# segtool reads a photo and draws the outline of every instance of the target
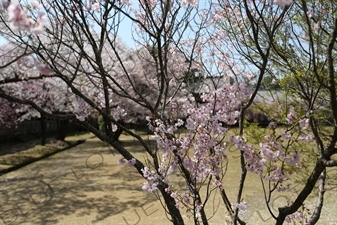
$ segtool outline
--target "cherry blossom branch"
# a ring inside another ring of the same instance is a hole
[[[326,159],[322,159],[322,162],[324,166],[329,167],[333,167],[337,166],[337,160],[331,160],[333,159],[328,160]]]
[[[300,193],[298,195],[295,201],[289,206],[279,208],[279,213],[276,219],[276,225],[281,225],[283,224],[286,217],[287,216],[296,212],[303,204],[308,195],[311,193],[320,175],[323,171],[325,167],[324,166],[320,160],[318,160],[312,172],[308,178],[304,187]]]
[[[11,78],[6,77],[4,80],[0,80],[0,84],[4,84],[15,83],[22,82],[27,80],[27,78],[20,78],[15,72],[15,77]],[[55,77],[57,76],[53,76],[40,74],[39,76],[33,77],[29,77],[29,80],[43,80],[45,78]]]
[[[334,21],[334,28],[332,33],[330,37],[330,40],[327,47],[328,47],[327,52],[328,73],[329,85],[329,90],[331,105],[332,112],[334,119],[335,123],[337,123],[337,111],[336,104],[337,106],[336,89],[335,75],[334,64],[334,59],[333,52],[335,43],[336,45],[337,31],[337,17]],[[335,144],[337,141],[337,129],[335,128],[332,141],[331,144]]]
[[[318,182],[318,196],[315,208],[310,219],[307,224],[309,225],[313,225],[317,223],[320,217],[324,202],[325,185],[326,175],[326,170],[323,170],[323,171],[320,176]]]

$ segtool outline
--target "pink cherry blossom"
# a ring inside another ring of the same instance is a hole
[[[7,10],[11,2],[10,0],[2,0],[1,3],[4,9]]]
[[[287,216],[285,220],[288,223],[294,223],[296,221],[303,221],[303,220],[305,217],[303,213],[304,212],[300,212],[298,211],[294,213]]]
[[[119,0],[120,4],[125,5],[130,5],[131,4],[130,0]]]
[[[98,12],[100,8],[100,4],[101,3],[97,2],[93,4],[92,7],[93,11],[97,12],[97,10]]]
[[[31,1],[31,2],[33,9],[41,9],[42,7],[42,5],[36,0],[35,0]]]
[[[294,109],[295,108],[291,106],[288,115],[287,113],[287,117],[286,119],[289,124],[292,124],[296,119],[296,113]]]
[[[302,130],[306,130],[308,128],[309,124],[309,119],[307,118],[303,118],[305,119],[301,119],[299,122],[299,125]]]
[[[200,211],[203,207],[203,204],[199,203],[197,205],[196,203],[195,212],[196,210],[195,214],[196,218],[202,217],[201,216]]]
[[[184,193],[183,198],[183,202],[187,204],[191,204],[191,200],[187,193]]]
[[[7,9],[8,15],[8,19],[10,22],[10,26],[18,30],[29,31],[33,32],[32,33],[37,35],[42,33],[46,24],[47,18],[46,20],[46,15],[42,12],[39,10],[43,8],[42,7],[42,6],[39,2],[35,0],[31,2],[33,11],[29,11],[29,15],[27,15],[27,13],[21,6],[19,1],[15,0],[12,0],[8,6],[8,2],[3,1],[4,8]],[[33,15],[37,12],[37,19],[35,22],[32,18],[36,17]]]
[[[44,30],[44,26],[41,24],[39,24],[39,25],[33,28],[31,29],[33,30],[31,30],[33,34],[37,35],[42,34]],[[46,72],[42,72],[43,74]]]
[[[112,124],[112,131],[115,132],[118,130],[118,126],[116,124]]]
[[[137,159],[133,158],[126,163],[128,164],[126,165],[131,166],[135,165],[136,161],[136,160]]]
[[[13,0],[7,9],[8,13],[8,20],[10,21],[10,25],[14,28],[21,30],[29,30],[34,25],[34,21],[32,19],[28,18],[25,12],[21,7],[19,2],[17,0]]]
[[[215,180],[213,184],[218,187],[221,189],[219,190],[223,190],[223,186],[221,182],[222,181],[216,180]]]
[[[271,180],[272,181],[276,181],[274,182],[280,181],[286,177],[286,175],[285,175],[280,167],[275,168],[277,169],[272,170],[271,174],[267,179]]]
[[[321,23],[321,21],[316,22],[318,23],[314,23],[314,27],[313,25],[314,30],[317,30],[315,31],[319,30]]]
[[[171,193],[171,197],[174,198],[178,197],[178,192],[176,191]]]
[[[293,0],[274,0],[274,3],[280,6],[280,7],[284,7],[292,4],[293,2]]]
[[[142,189],[147,192],[152,192],[157,189],[158,182],[157,181],[157,176],[155,172],[154,171],[150,171],[148,167],[144,167],[144,168],[140,170],[143,172],[144,179],[145,177],[147,181],[143,183]],[[169,189],[166,190],[169,191]]]
[[[45,75],[49,75],[53,74],[53,70],[46,64],[40,62],[36,59],[34,59],[34,62],[35,66],[41,74]]]
[[[241,203],[236,203],[232,205],[233,212],[234,211],[237,209],[239,210],[239,214],[242,215],[246,214],[247,212],[248,207],[247,202],[239,202]]]
[[[127,161],[123,158],[122,158],[118,160],[118,164],[121,165],[125,165]]]
[[[275,130],[277,126],[278,125],[274,122],[270,122],[268,126],[268,128],[269,128],[273,130]]]
[[[290,157],[286,158],[287,163],[292,166],[296,166],[299,167],[300,159],[300,153],[297,151],[295,151]]]
[[[198,4],[198,0],[181,0],[180,4],[184,7],[184,6],[189,5],[196,7]]]
[[[307,14],[308,18],[312,18],[313,16],[313,12],[312,11],[308,11]]]
[[[47,18],[45,14],[46,13],[40,12],[38,14],[37,25],[38,26],[36,26],[32,29],[32,33],[36,34],[40,34],[43,33],[44,29],[44,27],[47,23]]]

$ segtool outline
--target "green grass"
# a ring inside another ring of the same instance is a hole
[[[100,193],[102,189],[107,192],[101,192],[116,195],[122,199],[130,197],[137,199],[149,198],[141,191],[141,187],[144,181],[134,168],[116,166],[117,161],[121,156],[113,149],[113,154],[106,148],[111,148],[105,143],[100,141],[91,134],[88,133],[83,135],[76,135],[67,137],[66,141],[73,142],[80,139],[87,139],[86,143],[73,148],[74,155],[70,152],[65,152],[68,158],[72,157],[76,158],[76,154],[83,157],[92,153],[98,152],[104,156],[104,165],[99,170],[95,170],[95,176],[87,176],[86,184],[91,179],[95,181],[95,185],[99,186]],[[262,189],[261,182],[258,176],[248,172],[242,199],[248,202],[249,212],[247,218],[255,224],[271,224],[272,220],[262,223],[257,212],[262,214],[264,219],[271,217],[266,209]],[[224,187],[231,202],[235,202],[241,172],[239,156],[240,152],[234,146],[227,148],[228,160],[228,167],[223,182]],[[0,164],[12,165],[18,163],[55,151],[62,146],[56,142],[52,142],[45,146],[37,145],[17,153],[0,156]],[[214,210],[218,210],[216,216],[211,220],[211,224],[224,224],[224,215],[225,209],[220,201],[219,192],[213,192],[207,207],[207,215],[212,215]],[[134,137],[123,134],[121,137],[122,144],[136,157],[141,160],[146,159],[148,156],[144,149]],[[277,207],[286,205],[285,200],[293,201],[295,196],[302,186],[298,186],[294,192],[278,193],[273,193],[272,197],[271,204],[275,212]],[[263,128],[253,129],[253,133],[251,138],[257,140],[263,137]],[[181,178],[172,176],[172,183],[179,189],[185,187]],[[66,168],[71,168],[55,155],[50,163],[59,163],[60,168],[66,164]],[[151,222],[156,215],[159,217],[156,221],[166,221],[165,214],[160,215],[157,211],[151,218]],[[149,140],[152,145],[157,145],[151,138],[151,135],[148,136],[142,133],[141,136],[144,140]],[[113,193],[110,189],[103,189],[112,186],[112,179],[115,185],[122,185],[123,188],[113,189]],[[151,206],[150,210],[159,209],[160,205],[158,202],[151,202]],[[114,218],[118,221],[123,221],[122,216],[126,217],[126,212],[123,214],[117,214]],[[237,128],[231,128],[229,134],[237,134]],[[89,192],[84,184],[82,192],[89,196]],[[71,206],[75,205],[79,200],[74,198],[74,202],[68,202]],[[307,177],[305,173],[297,175],[303,179]],[[316,147],[305,144],[301,148]],[[205,198],[205,187],[201,193],[203,198]],[[142,222],[150,220],[150,217],[144,217]],[[258,144],[252,143],[255,148],[259,148]],[[53,172],[52,170],[45,170],[44,173]],[[128,212],[133,213],[133,208],[130,208]],[[55,213],[55,217],[60,217],[59,213]],[[140,192],[133,191],[131,194],[130,190],[140,190]],[[312,166],[308,166],[309,173]],[[120,173],[125,175],[115,176]],[[310,163],[309,157],[307,157],[308,163]],[[94,197],[90,196],[91,202]],[[123,181],[119,178],[125,177]],[[101,224],[112,224],[106,222]],[[150,222],[145,224],[156,224]],[[81,188],[79,183],[77,188]],[[99,199],[95,199],[95,202],[99,201]],[[98,194],[94,192],[93,196]],[[66,179],[61,181],[67,182]],[[227,137],[224,141],[228,141]],[[218,209],[218,203],[220,208]],[[139,208],[134,209],[139,210]]]
[[[61,141],[52,140],[50,141],[45,145],[44,146],[40,145],[36,145],[32,147],[30,147],[25,150],[18,151],[12,154],[8,154],[0,156],[0,165],[10,166],[14,166],[19,165],[32,160],[40,158],[46,155],[49,155],[55,152],[59,151],[76,143],[77,140],[81,140],[91,138],[93,137],[93,135],[89,133],[84,134],[80,135],[75,135],[67,137],[65,142]]]
[[[8,154],[1,157],[0,158],[0,164],[8,165],[15,166],[13,165],[18,165],[24,163],[24,162],[39,158],[47,154],[49,154],[68,146],[70,144],[58,143],[59,144],[51,143],[53,144],[48,144],[44,146],[40,145],[35,146],[26,150],[18,152],[14,154]]]

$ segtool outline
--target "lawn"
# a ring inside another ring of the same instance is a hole
[[[0,176],[0,203],[1,209],[0,216],[3,223],[12,224],[125,224],[151,225],[169,224],[160,203],[153,194],[144,193],[141,188],[144,181],[133,167],[119,166],[117,162],[120,157],[116,151],[90,134],[86,136],[68,137],[68,142],[86,138],[86,142],[70,149],[58,153],[20,169]],[[273,224],[273,221],[265,206],[260,180],[258,176],[249,173],[245,185],[243,199],[248,205],[248,211],[243,218],[251,224]],[[235,199],[238,188],[240,170],[239,163],[239,152],[231,148],[228,152],[228,168],[223,183],[231,201]],[[215,214],[210,220],[210,224],[226,224],[224,210],[218,194],[212,197],[207,208],[208,215]],[[337,219],[333,217],[337,203],[328,191],[325,206],[322,213],[322,220],[317,224],[337,224]],[[279,193],[272,197],[271,202],[272,211],[276,210],[278,206],[286,204],[294,199],[295,194],[300,190],[300,185],[295,184],[289,193]],[[146,155],[141,147],[133,137],[126,135],[122,135],[121,140],[134,155],[140,159],[145,159]],[[172,182],[183,189],[182,180],[178,177],[173,177]],[[30,157],[35,154],[26,154],[32,151],[42,153],[39,146],[34,150],[30,149],[21,153]],[[315,200],[311,198],[304,204],[309,207]],[[186,224],[194,224],[191,220],[186,217]],[[334,185],[327,187],[332,190]],[[336,170],[328,173],[335,174]]]

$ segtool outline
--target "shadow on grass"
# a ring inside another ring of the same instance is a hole
[[[115,155],[119,155],[118,151],[113,148],[112,146],[107,143],[101,141],[97,139],[95,139],[88,141],[87,139],[86,144],[83,148],[85,150],[93,148],[101,148],[101,149],[105,148],[110,149],[111,154]],[[134,153],[145,153],[146,151],[145,149],[138,140],[120,140],[120,142],[129,152]],[[146,145],[152,150],[156,148],[157,145],[156,141],[152,140],[145,140]]]
[[[39,224],[43,225],[48,224],[64,223],[63,218],[70,217],[74,222],[88,216],[90,217],[90,224],[96,224],[107,219],[112,216],[119,214],[126,216],[135,208],[141,207],[146,202],[155,201],[155,198],[148,198],[141,189],[141,186],[136,181],[142,179],[139,175],[131,170],[123,170],[114,172],[107,174],[108,168],[103,169],[89,170],[85,165],[81,166],[77,165],[70,168],[47,175],[39,168],[32,173],[28,172],[22,177],[9,178],[5,184],[2,179],[2,185],[0,190],[1,206],[0,219],[5,224],[20,224],[24,223],[33,224]],[[61,156],[58,160],[65,160]],[[107,224],[113,224],[113,220],[112,222]]]
[[[109,217],[117,216],[121,219],[133,213],[135,208],[143,207],[144,203],[150,204],[156,200],[155,196],[145,194],[141,188],[141,186],[144,180],[133,167],[122,167],[117,165],[117,157],[111,154],[104,143],[97,140],[90,140],[68,151],[64,151],[29,165],[16,171],[0,176],[0,223],[9,224],[63,224],[71,218],[71,221],[67,224],[75,223],[80,224],[83,222],[93,224],[101,223],[106,224],[114,224],[114,221],[109,221]],[[137,147],[135,141],[125,143],[136,151],[142,151],[142,148]]]
[[[22,151],[15,154],[2,156],[1,160],[0,158],[0,163],[3,164],[7,165],[10,167],[4,169],[0,169],[0,175],[2,175],[12,171],[14,171],[25,166],[37,161],[44,159],[53,155],[59,152],[72,148],[77,145],[80,144],[84,143],[85,140],[78,140],[80,141],[69,143],[68,143],[66,147],[62,147],[40,146],[44,149],[40,149],[41,153],[37,154],[38,149],[32,149],[30,150],[31,152]]]

